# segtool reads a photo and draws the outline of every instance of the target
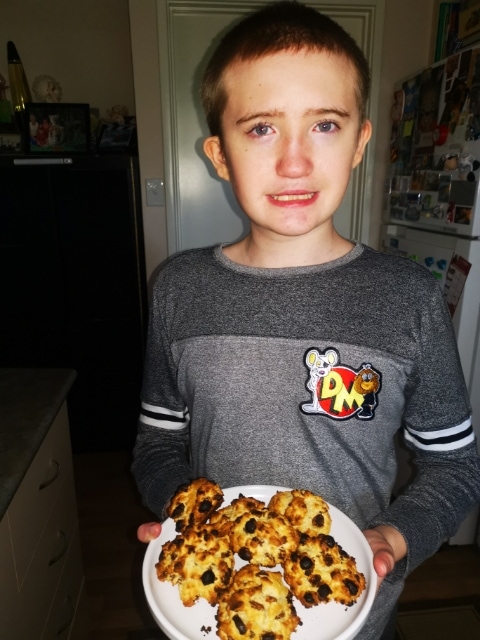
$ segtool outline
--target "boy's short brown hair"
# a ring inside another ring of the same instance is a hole
[[[303,49],[313,51],[323,51],[342,56],[350,61],[357,73],[357,100],[361,123],[366,119],[366,107],[370,86],[370,74],[368,64],[363,53],[353,38],[335,21],[312,8],[295,1],[286,0],[270,4],[249,15],[231,29],[223,38],[210,59],[202,79],[201,94],[203,105],[211,135],[221,136],[221,120],[228,97],[223,86],[223,76],[226,69],[233,63],[257,59],[264,56],[286,50],[299,51]]]

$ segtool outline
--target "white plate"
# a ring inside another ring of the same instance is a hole
[[[366,576],[366,588],[356,603],[350,608],[333,602],[306,609],[297,599],[293,600],[297,613],[303,622],[292,635],[292,640],[351,640],[359,631],[366,619],[374,600],[376,588],[376,576],[372,562],[372,552],[364,536],[357,526],[344,514],[333,506],[329,505],[332,521],[331,534],[347,553],[355,558],[359,570]],[[156,575],[155,565],[158,561],[162,546],[165,542],[173,539],[177,535],[173,521],[169,519],[163,523],[162,532],[159,538],[149,543],[143,563],[143,583],[147,601],[153,616],[160,627],[171,640],[201,640],[217,638],[215,617],[216,609],[201,598],[193,607],[186,608],[181,602],[177,587],[168,582],[160,582]],[[229,488],[224,490],[224,507],[241,493],[246,496],[254,497],[268,503],[271,497],[278,491],[286,490],[287,488],[263,485],[253,485]],[[246,564],[236,556],[236,567]]]

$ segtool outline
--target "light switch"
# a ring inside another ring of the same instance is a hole
[[[164,184],[163,180],[159,179],[145,179],[146,196],[147,206],[164,206],[165,204]]]

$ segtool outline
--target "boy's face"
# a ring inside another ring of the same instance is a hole
[[[222,119],[222,139],[211,137],[204,142],[204,149],[220,177],[231,182],[237,200],[250,220],[252,231],[282,236],[299,236],[332,226],[333,215],[341,203],[353,169],[361,160],[371,133],[371,122],[360,123],[357,102],[357,77],[353,65],[342,57],[324,52],[292,52],[284,51],[252,61],[236,63],[225,71],[224,84],[228,99]]]

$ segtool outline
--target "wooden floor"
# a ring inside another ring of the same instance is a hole
[[[125,453],[102,454],[82,454],[74,456],[74,463],[84,567],[90,614],[90,640],[150,640],[164,638],[152,620],[144,599],[141,578],[141,567],[145,547],[136,540],[136,526],[153,518],[141,504],[129,471],[130,457]],[[476,547],[464,546],[443,549],[410,575],[400,605],[407,608],[418,601],[480,598],[480,552]]]

